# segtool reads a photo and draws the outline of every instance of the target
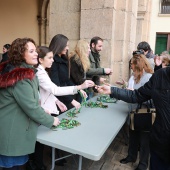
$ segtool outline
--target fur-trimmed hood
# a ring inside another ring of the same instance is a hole
[[[29,79],[32,80],[35,76],[35,72],[33,68],[29,68],[28,65],[24,64],[20,66],[22,67],[15,67],[8,62],[3,62],[5,63],[0,64],[0,88],[6,88],[12,86],[14,86],[17,82],[25,79]]]

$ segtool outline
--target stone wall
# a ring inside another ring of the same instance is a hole
[[[152,0],[141,0],[141,1],[139,0],[138,9],[137,19],[136,36],[136,47],[138,43],[142,41],[147,41],[147,42],[149,41],[150,27],[151,10]]]
[[[101,65],[104,67],[111,67],[113,71],[113,75],[109,77],[111,85],[117,80],[123,79],[128,80],[129,78],[129,60],[132,56],[132,51],[136,49],[136,45],[139,41],[143,40],[148,39],[149,21],[150,14],[148,11],[151,0],[82,0],[50,0],[50,13],[49,30],[49,34],[50,40],[55,34],[61,33],[67,36],[70,40],[70,51],[73,49],[78,39],[86,39],[89,41],[93,36],[98,36],[104,39],[104,45],[103,50],[101,53]],[[142,21],[139,16],[141,12],[143,16]],[[138,9],[140,10],[138,13]]]
[[[79,0],[50,0],[50,6],[49,29],[49,39],[51,40],[54,35],[59,34],[63,34],[69,38],[70,50],[71,51],[74,47],[77,41],[80,37],[80,7],[81,1]]]
[[[129,72],[128,65],[129,59],[131,56],[132,51],[135,47],[136,29],[137,7],[138,4],[136,0],[126,1],[128,0],[113,0],[115,1],[107,0],[108,1],[102,0],[83,0],[81,4],[81,17],[80,34],[80,38],[84,38],[90,40],[94,36],[99,36],[104,39],[104,45],[103,50],[101,53],[101,63],[103,67],[111,67],[113,71],[113,75],[110,76],[110,81],[113,85],[116,80],[123,78],[128,80],[129,76]]]

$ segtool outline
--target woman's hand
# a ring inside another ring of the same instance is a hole
[[[97,86],[95,87],[99,93],[104,94],[111,94],[111,86],[106,84],[102,86]]]
[[[43,110],[48,114],[51,115],[51,114],[50,110],[46,109]]]
[[[56,117],[54,117],[54,121],[53,124],[54,126],[58,126],[60,124],[60,120]]]
[[[66,105],[61,102],[62,101],[57,100],[56,103],[59,108],[60,108],[61,112],[65,112],[67,109]]]
[[[116,84],[121,85],[123,89],[127,88],[128,83],[123,79],[121,80],[123,81],[116,81]]]
[[[73,99],[74,100],[70,103],[77,109],[78,109],[82,106],[81,105],[80,103]]]
[[[160,56],[155,56],[154,61],[156,66],[158,66],[162,64],[162,60]]]
[[[127,83],[123,78],[122,81],[116,81],[116,84],[121,85],[126,85],[127,87]]]
[[[77,90],[85,89],[89,87],[93,87],[94,86],[94,82],[90,80],[85,80],[84,83],[78,86],[77,85]]]
[[[112,74],[112,70],[109,68],[104,68],[104,71],[106,75],[111,75]]]
[[[80,90],[80,91],[85,99],[86,98],[88,97],[86,92],[84,90]]]

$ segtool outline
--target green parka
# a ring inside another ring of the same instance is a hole
[[[8,64],[0,64],[0,124],[0,154],[8,156],[17,156],[26,155],[34,152],[35,145],[38,125],[41,124],[45,126],[50,128],[53,124],[54,118],[47,114],[40,106],[39,102],[38,85],[38,81],[35,75],[35,70],[30,66],[24,63],[23,63],[21,68],[15,68],[8,72],[4,74],[1,73]]]

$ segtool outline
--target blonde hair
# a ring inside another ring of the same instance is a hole
[[[134,55],[131,59],[131,63],[135,64],[134,65],[134,72],[135,82],[138,83],[139,83],[140,80],[143,74],[143,70],[144,71],[147,73],[153,74],[153,70],[145,55],[141,54],[138,54]]]
[[[161,54],[160,57],[162,61],[162,63],[165,63],[165,66],[169,66],[170,64],[170,55],[168,54]]]
[[[83,39],[78,41],[74,51],[70,53],[69,58],[69,59],[74,56],[75,56],[75,59],[76,63],[80,65],[81,64],[82,64],[84,71],[87,72],[87,71],[90,67],[90,63],[88,53],[89,43],[85,40]]]

